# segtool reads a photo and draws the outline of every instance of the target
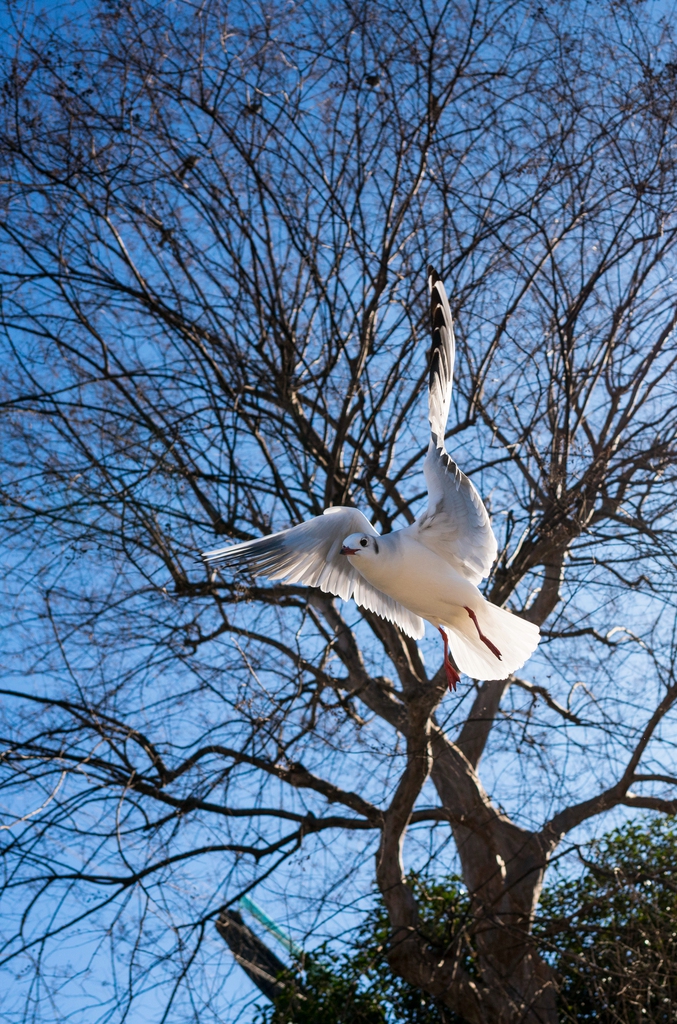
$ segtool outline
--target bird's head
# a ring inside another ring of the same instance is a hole
[[[344,539],[341,554],[348,556],[378,555],[379,551],[378,538],[373,535],[367,535],[359,533],[355,533]]]

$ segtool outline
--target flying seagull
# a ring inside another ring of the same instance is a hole
[[[322,515],[276,534],[203,553],[205,563],[248,566],[256,575],[315,587],[369,610],[399,627],[405,634],[417,640],[424,636],[424,619],[438,628],[444,641],[444,663],[449,687],[454,690],[462,672],[475,679],[503,679],[522,666],[538,645],[539,627],[485,600],[477,586],[489,573],[497,554],[497,545],[488,514],[475,487],[446,451],[444,440],[451,399],[455,353],[453,322],[444,286],[435,269],[427,268],[431,302],[432,345],[429,375],[429,418],[431,437],[423,469],[428,488],[428,509],[410,526],[381,536],[359,509],[341,506],[327,508]]]

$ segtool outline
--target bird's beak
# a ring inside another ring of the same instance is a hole
[[[349,555],[353,555],[357,553],[357,549],[354,549],[344,546],[341,549],[341,554],[344,555],[348,556]]]

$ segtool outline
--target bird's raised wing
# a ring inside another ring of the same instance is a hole
[[[396,624],[409,636],[419,640],[424,634],[424,624],[422,619],[368,583],[341,552],[344,539],[354,533],[378,535],[376,530],[359,510],[347,507],[330,507],[323,514],[290,529],[262,538],[203,553],[202,558],[208,564],[248,566],[254,574],[289,583],[302,583],[347,600],[352,597],[357,604]]]
[[[433,267],[428,266],[428,280],[431,302],[431,321],[432,343],[429,367],[429,419],[432,440],[435,446],[444,449],[444,440],[450,407],[455,359],[455,340],[452,316],[443,282]]]
[[[475,585],[488,574],[497,554],[497,544],[487,512],[475,487],[446,451],[444,440],[452,392],[455,345],[452,316],[443,283],[433,267],[428,267],[431,300],[432,345],[429,378],[429,416],[431,439],[424,467],[429,496],[428,508],[414,526],[418,540],[451,564]]]

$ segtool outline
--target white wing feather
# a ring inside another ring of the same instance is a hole
[[[444,439],[450,406],[455,358],[455,340],[452,317],[444,285],[433,267],[428,267],[428,281],[431,298],[431,318],[432,344],[429,368],[429,420],[433,442],[437,447],[444,448]]]
[[[443,283],[434,269],[429,267],[429,285],[431,296],[432,345],[429,380],[429,416],[431,440],[424,466],[429,495],[428,508],[414,526],[418,540],[448,562],[475,585],[487,576],[497,555],[497,544],[487,512],[475,487],[447,453],[444,440],[452,393],[455,344],[452,316]]]
[[[241,543],[203,553],[202,560],[211,564],[248,566],[254,574],[289,583],[302,583],[335,595],[344,600],[353,598],[357,604],[396,624],[409,636],[419,640],[424,634],[424,624],[422,619],[368,583],[341,552],[343,541],[354,532],[378,536],[377,532],[364,515],[357,509],[339,506],[326,509],[323,514],[290,529],[256,540]]]

